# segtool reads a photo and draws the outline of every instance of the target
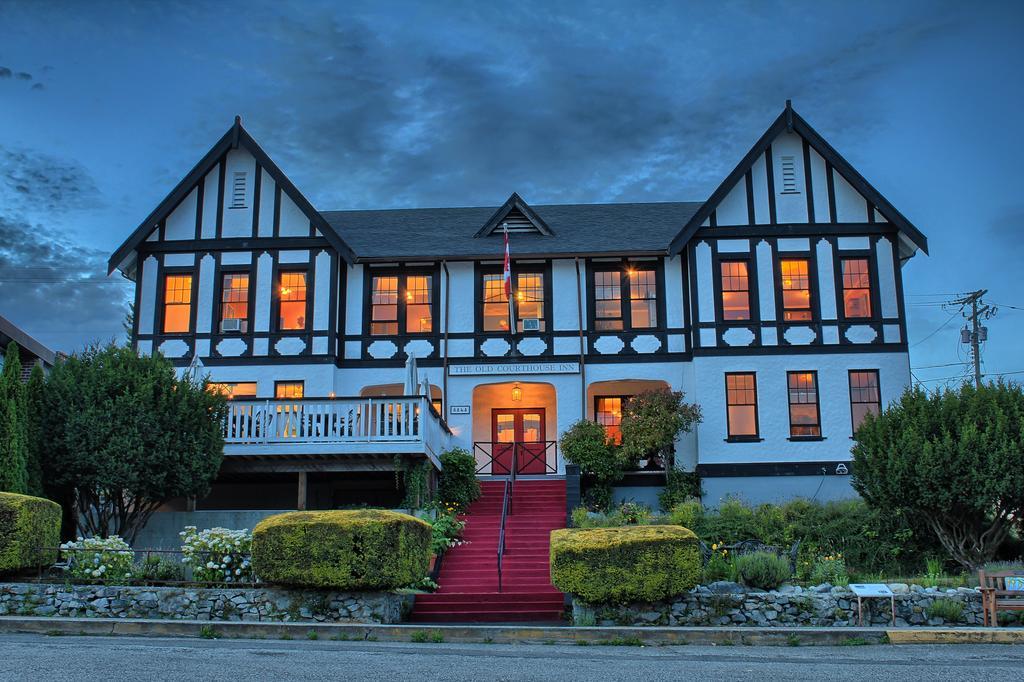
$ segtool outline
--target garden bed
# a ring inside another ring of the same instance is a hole
[[[129,619],[136,618],[182,620],[348,623],[399,623],[412,608],[413,594],[383,591],[369,592],[291,589],[278,587],[239,588],[235,587],[162,587],[48,584],[44,583],[0,583],[0,615],[84,617]]]
[[[573,599],[573,620],[576,625],[627,626],[752,626],[761,627],[784,626],[854,626],[858,624],[857,599],[849,589],[826,584],[808,588],[788,585],[772,591],[752,591],[735,583],[720,582],[705,586],[699,586],[676,598],[656,602],[619,605],[589,605]],[[929,588],[892,582],[889,586],[895,594],[896,626],[922,626],[983,625],[982,594],[975,588]],[[890,625],[892,621],[889,599],[864,599],[865,610],[864,625]]]

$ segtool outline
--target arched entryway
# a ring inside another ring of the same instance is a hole
[[[543,475],[557,472],[557,401],[554,385],[541,382],[513,382],[477,385],[473,390],[472,399],[473,429],[473,452],[477,462],[477,473],[481,475],[508,475],[513,468],[520,475]]]

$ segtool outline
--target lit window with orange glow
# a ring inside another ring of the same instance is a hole
[[[871,290],[869,264],[868,258],[847,258],[842,260],[842,281],[844,312],[845,318],[870,318],[872,313],[871,308]]]
[[[601,396],[596,399],[595,417],[597,422],[604,427],[607,436],[610,441],[617,445],[621,444],[622,440],[621,428],[622,408],[628,397],[622,396]]]
[[[221,305],[221,320],[239,320],[246,323],[248,319],[249,293],[249,273],[224,273],[222,280]],[[246,331],[244,325],[240,331]]]
[[[812,319],[811,294],[809,268],[809,261],[805,259],[782,259],[780,263],[781,284],[783,303],[783,321],[808,321]]]
[[[304,396],[304,381],[280,381],[275,383],[275,399],[302,399]]]
[[[306,273],[302,271],[294,271],[290,272],[281,272],[279,276],[279,330],[305,330],[307,323],[307,280]]]
[[[744,261],[722,261],[720,265],[722,309],[724,321],[751,320],[751,313],[748,263]]]
[[[746,440],[758,439],[757,391],[756,378],[755,373],[726,373],[727,434],[729,439]]]
[[[545,304],[544,295],[544,275],[540,273],[519,273],[516,277],[515,302],[517,313],[517,327],[519,331],[523,331],[523,319],[539,319],[539,331],[545,331],[544,308]]]
[[[620,330],[624,328],[622,316],[622,274],[618,271],[596,271],[594,275],[594,282],[595,330]]]
[[[821,435],[816,372],[811,371],[787,372],[791,438],[809,437],[820,437]]]
[[[180,333],[189,333],[191,329],[192,295],[192,286],[193,278],[191,274],[174,274],[165,276],[164,285],[163,332],[167,334]]]
[[[371,312],[370,331],[371,335],[393,335],[398,333],[398,276],[374,276],[371,280]]]
[[[214,393],[222,393],[228,400],[245,399],[254,399],[256,396],[256,382],[238,382],[236,383],[207,383],[207,390]]]
[[[406,333],[430,333],[432,329],[432,277],[428,275],[418,275],[406,277],[405,303]]]
[[[508,299],[505,292],[503,274],[482,274],[482,323],[484,332],[508,332],[510,327],[509,322],[509,312]]]
[[[630,321],[632,329],[652,328],[657,326],[657,297],[656,274],[654,270],[646,269],[628,269],[627,274],[629,286],[630,310]]]

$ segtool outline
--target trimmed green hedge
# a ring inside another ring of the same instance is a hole
[[[346,510],[342,511],[293,512],[271,516],[258,523],[253,531],[252,552],[253,569],[260,580],[276,584],[356,590],[375,590],[405,587],[423,578],[428,570],[432,532],[430,524],[409,515],[383,510]]]
[[[4,492],[0,492],[0,574],[50,564],[57,560],[56,550],[60,543],[60,533],[62,514],[61,507],[56,503],[42,498]]]
[[[680,526],[660,525],[586,529],[565,529],[553,531],[551,537],[551,575],[554,586],[589,603],[625,603],[635,601],[652,602],[678,595],[692,589],[699,582],[701,563],[698,538],[693,532]]]

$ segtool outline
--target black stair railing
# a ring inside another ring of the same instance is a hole
[[[517,465],[517,448],[513,446],[512,455],[512,464],[509,476],[505,481],[503,496],[502,508],[497,549],[497,566],[498,592],[502,593],[502,581],[503,559],[506,549],[506,522],[507,518],[512,512],[512,500],[516,475]]]

